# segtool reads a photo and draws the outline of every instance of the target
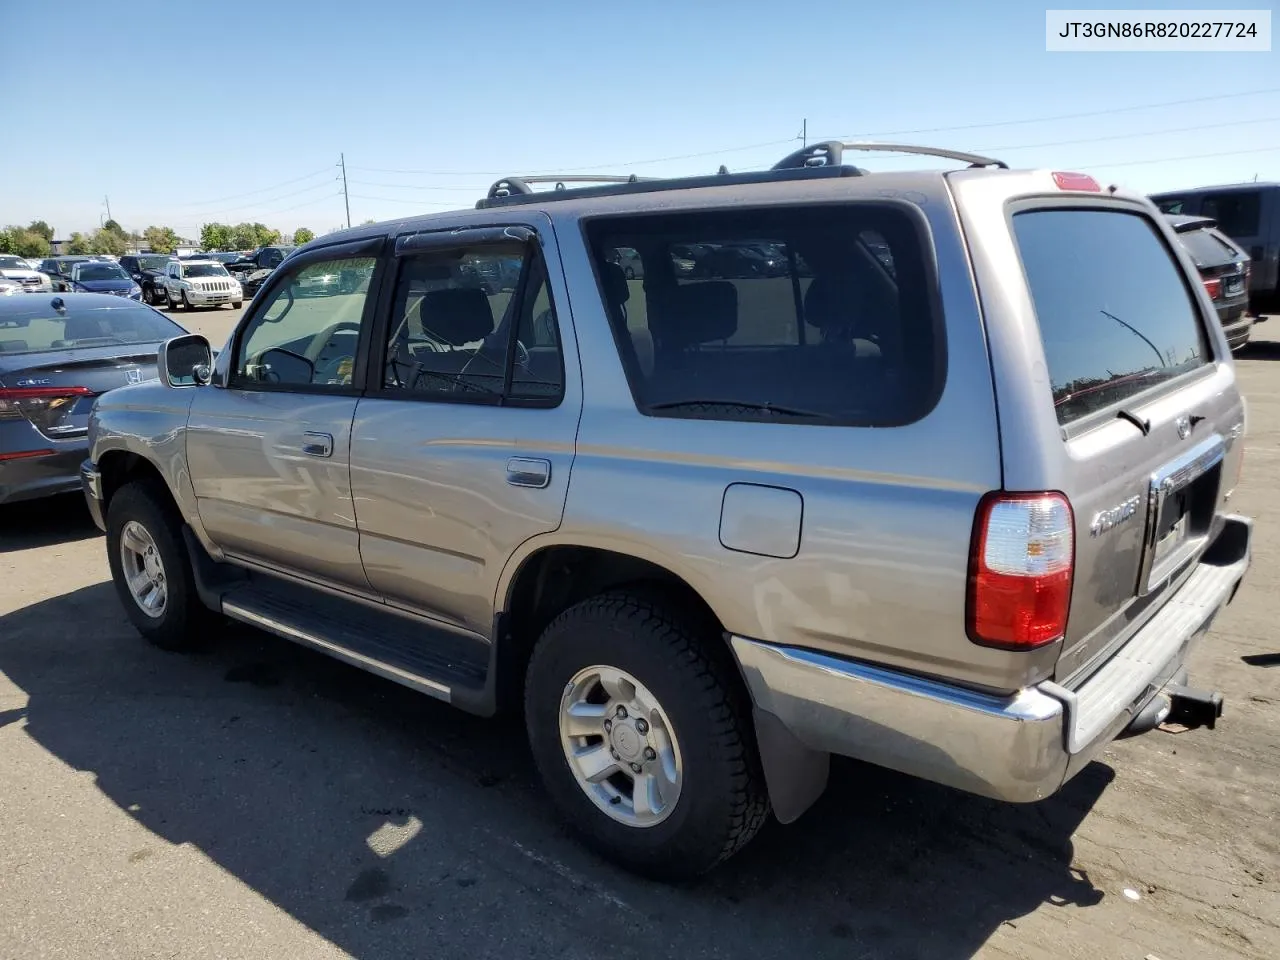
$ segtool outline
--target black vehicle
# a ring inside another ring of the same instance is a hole
[[[1257,312],[1280,310],[1280,183],[1244,183],[1154,194],[1150,197],[1164,213],[1208,217],[1216,221],[1218,229],[1229,237],[1247,253],[1252,264],[1248,293],[1251,307]]]
[[[163,284],[163,280],[166,264],[174,259],[173,255],[153,254],[122,256],[119,261],[120,265],[142,289],[142,298],[145,303],[161,305],[167,303],[167,295]]]
[[[75,491],[80,488],[79,467],[87,453],[88,416],[97,396],[111,389],[157,378],[156,355],[161,342],[187,331],[153,308],[123,297],[89,292],[0,298],[0,504]]]
[[[251,299],[271,274],[297,247],[290,245],[272,245],[260,247],[248,256],[225,264],[228,271],[241,283],[246,299]]]
[[[73,268],[76,263],[91,261],[98,258],[85,255],[71,255],[47,258],[41,262],[40,271],[50,277],[52,287],[54,292],[63,292],[70,291]]]
[[[1207,293],[1214,304],[1231,349],[1237,351],[1248,343],[1253,324],[1248,308],[1249,302],[1248,286],[1251,269],[1248,254],[1219,229],[1213,218],[1166,214],[1181,243],[1195,264]]]

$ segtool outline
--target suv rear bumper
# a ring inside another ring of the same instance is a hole
[[[1006,696],[997,696],[804,649],[767,644],[734,636],[731,644],[758,710],[773,715],[800,743],[813,750],[853,757],[974,793],[1012,802],[1028,802],[1050,796],[1116,737],[1167,684],[1181,678],[1191,645],[1207,630],[1216,612],[1231,601],[1249,565],[1252,524],[1248,519],[1232,516],[1181,587],[1106,664],[1074,692],[1047,681]]]

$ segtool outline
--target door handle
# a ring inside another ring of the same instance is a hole
[[[506,470],[508,483],[515,486],[535,488],[544,488],[549,485],[551,474],[551,462],[544,459],[514,457],[508,460]]]
[[[307,455],[316,457],[327,458],[331,456],[333,451],[333,438],[330,434],[318,432],[305,432],[303,436],[302,452]]]

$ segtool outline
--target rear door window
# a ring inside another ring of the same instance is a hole
[[[1066,424],[1207,364],[1211,359],[1198,307],[1190,294],[1186,278],[1152,222],[1146,216],[1115,211],[1075,209],[1042,209],[1020,212],[1013,217],[1014,232],[1036,312],[1052,385],[1052,396],[1059,422]]]
[[[1210,267],[1219,266],[1233,262],[1241,256],[1240,252],[1209,230],[1201,229],[1179,234],[1179,238],[1197,265],[1201,267]]]
[[[784,420],[817,424],[888,426],[909,423],[925,415],[938,400],[945,372],[945,352],[921,230],[902,207],[870,203],[739,211],[708,211],[597,220],[588,229],[601,287],[637,406],[646,415],[719,420]]]
[[[1234,192],[1205,195],[1201,205],[1202,215],[1214,218],[1224,233],[1234,238],[1254,238],[1260,233],[1261,193],[1257,191],[1232,191]]]

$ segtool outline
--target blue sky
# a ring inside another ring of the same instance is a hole
[[[52,18],[14,0],[0,0],[0,8],[58,28],[32,42],[9,39],[0,58],[0,84],[11,120],[0,153],[0,225],[45,218],[61,236],[98,226],[108,195],[113,216],[129,230],[165,223],[192,237],[205,221],[259,220],[287,231],[303,225],[321,233],[346,222],[336,163],[346,153],[353,222],[469,206],[501,175],[547,170],[665,175],[767,166],[792,149],[806,117],[810,140],[858,136],[990,151],[1014,165],[1080,169],[1143,191],[1249,179],[1280,180],[1280,47],[1269,53],[1046,53],[1044,4],[1021,2],[740,2],[547,3],[295,2],[242,5],[177,3],[138,7],[64,0]],[[856,162],[875,170],[920,166],[919,161],[869,155]],[[1122,6],[1203,9],[1214,4],[1165,2]],[[1218,5],[1274,10],[1274,2]]]

